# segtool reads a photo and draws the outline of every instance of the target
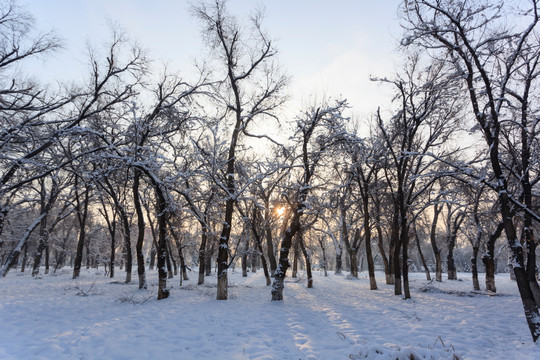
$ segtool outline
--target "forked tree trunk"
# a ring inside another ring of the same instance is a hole
[[[294,208],[290,210],[293,212],[291,223],[284,233],[279,254],[279,261],[274,276],[274,281],[271,292],[272,296],[272,301],[283,301],[284,278],[285,278],[287,270],[290,264],[288,259],[293,237],[295,236],[300,227],[300,220],[301,210],[303,210],[303,201],[298,209]]]
[[[486,291],[496,292],[495,277],[496,268],[495,263],[495,245],[496,241],[501,235],[504,228],[504,224],[500,223],[494,232],[490,236],[486,244],[486,253],[482,257],[482,261],[485,267],[485,273],[486,271],[485,279]]]
[[[448,220],[450,227],[449,237],[447,241],[448,245],[447,263],[448,273],[448,280],[457,280],[457,272],[454,258],[453,253],[455,246],[457,237],[457,233],[465,217],[465,213],[461,212],[454,217],[453,221],[450,221],[450,215]],[[449,210],[450,213],[450,207]]]

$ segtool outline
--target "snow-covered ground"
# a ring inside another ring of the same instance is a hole
[[[157,272],[149,272],[149,290],[137,290],[137,283],[121,284],[122,272],[118,271],[117,283],[103,275],[101,270],[83,271],[80,280],[71,280],[71,270],[66,269],[55,275],[43,275],[35,279],[28,274],[10,272],[6,278],[0,280],[0,359],[314,359],[408,359],[412,352],[419,359],[452,359],[454,354],[463,359],[540,359],[540,347],[533,344],[527,328],[516,286],[505,273],[497,277],[498,294],[472,293],[470,274],[459,274],[461,281],[426,284],[424,274],[411,274],[412,300],[405,300],[393,295],[393,287],[384,284],[384,273],[376,274],[380,290],[370,291],[365,272],[356,281],[343,276],[315,274],[314,289],[307,289],[301,275],[300,280],[287,278],[283,303],[270,302],[270,288],[266,287],[262,271],[244,278],[238,272],[229,274],[229,301],[215,301],[215,277],[206,277],[207,285],[196,286],[196,272],[180,288],[177,278],[173,279],[170,299],[156,301]]]

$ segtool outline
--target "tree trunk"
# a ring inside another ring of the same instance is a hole
[[[40,223],[39,232],[39,242],[34,258],[32,276],[38,276],[41,263],[42,253],[48,248],[49,237],[48,224],[49,212],[56,200],[59,192],[57,182],[53,179],[49,198],[47,200],[45,181],[40,181],[40,212],[44,215]]]
[[[26,230],[14,250],[12,250],[7,259],[4,265],[0,270],[1,277],[5,277],[10,269],[17,264],[23,246],[25,246],[28,239],[32,233],[39,224],[44,214],[41,214]]]
[[[442,270],[441,253],[441,249],[437,247],[436,237],[436,233],[438,217],[442,210],[443,206],[442,204],[437,204],[434,206],[433,217],[430,232],[430,240],[432,248],[434,253],[436,266],[436,275],[435,277],[437,282],[442,282]]]
[[[448,280],[457,280],[457,275],[455,263],[453,255],[453,252],[455,243],[449,243],[448,249],[447,260],[447,270]]]
[[[211,276],[212,272],[212,256],[214,252],[215,246],[215,241],[216,240],[212,241],[209,251],[206,252],[205,267],[205,276]]]
[[[204,284],[205,271],[206,259],[206,252],[208,233],[208,229],[206,225],[205,224],[201,224],[202,228],[201,243],[199,249],[199,266],[198,281],[198,285],[200,285]]]
[[[385,276],[386,284],[389,285],[395,285],[394,263],[395,246],[390,240],[388,258],[388,272],[385,272]]]
[[[279,261],[274,276],[274,281],[271,292],[272,296],[272,301],[283,301],[284,278],[285,278],[287,270],[290,264],[288,259],[293,237],[295,236],[300,227],[300,220],[301,210],[303,210],[303,203],[300,203],[300,207],[297,209],[293,207],[291,210],[293,213],[291,223],[284,233],[279,254]]]
[[[143,205],[144,209],[145,209],[149,227],[151,231],[152,239],[152,245],[150,253],[150,259],[149,270],[153,270],[156,263],[156,258],[158,254],[158,230],[155,225],[151,215],[150,207],[148,203],[144,201]]]
[[[171,250],[170,247],[170,242],[167,236],[166,238],[166,256],[167,276],[168,279],[172,279],[173,277],[173,267],[171,262],[172,256]]]
[[[358,263],[357,250],[350,250],[349,252],[348,250],[349,255],[350,265],[350,275],[353,277],[358,278]]]
[[[47,242],[45,249],[45,270],[44,274],[49,274],[50,268],[50,248]]]
[[[313,286],[313,280],[312,269],[311,258],[307,250],[302,237],[303,236],[299,236],[298,239],[300,246],[301,249],[305,259],[305,265],[307,276],[307,288],[312,288]],[[301,234],[301,232],[298,233]]]
[[[249,237],[246,237],[244,246],[244,250],[242,253],[241,261],[242,273],[242,277],[247,277],[247,271],[248,263],[247,265],[248,260],[249,244]]]
[[[158,278],[158,295],[157,299],[160,300],[168,298],[170,292],[167,286],[167,279],[168,275],[167,270],[167,241],[166,237],[167,231],[166,227],[167,221],[167,203],[163,191],[158,184],[153,184],[156,193],[158,226],[158,237],[157,256]]]
[[[265,276],[267,286],[271,285],[271,277],[268,269],[268,265],[263,251],[262,245],[262,241],[261,236],[257,230],[257,228],[255,225],[256,220],[260,217],[260,213],[258,211],[256,207],[254,207],[250,224],[251,226],[251,230],[253,234],[255,241],[256,246],[259,253],[262,264],[263,269]],[[254,256],[255,259],[255,253]]]
[[[339,254],[336,250],[336,260],[335,271],[335,275],[341,275],[342,273],[342,252],[339,252]]]
[[[38,247],[34,256],[34,260],[32,272],[32,276],[37,276],[39,273],[40,264],[42,255],[45,250],[48,246],[48,233],[47,229],[48,213],[48,209],[46,214],[43,218],[40,224],[39,233],[39,240]],[[45,210],[43,205],[43,211]]]
[[[251,255],[250,258],[251,272],[256,274],[258,266],[258,261],[259,259],[257,255],[257,251],[254,250]]]
[[[496,270],[495,263],[495,245],[496,241],[500,236],[504,228],[504,223],[499,223],[496,229],[490,236],[486,244],[486,253],[482,257],[482,261],[485,267],[486,274],[485,279],[486,287],[486,291],[496,292],[495,279],[495,274]]]
[[[371,246],[371,234],[369,214],[365,213],[364,215],[365,219],[365,236],[366,254],[368,266],[368,270],[370,283],[370,290],[377,290],[377,285],[375,277],[375,270],[374,263]]]
[[[25,272],[26,264],[27,264],[28,254],[28,242],[25,242],[24,246],[23,247],[23,256],[21,268],[21,272]]]
[[[126,276],[125,283],[131,283],[132,267],[132,259],[131,238],[129,220],[124,208],[123,209],[123,205],[120,209],[120,214],[122,219],[123,229],[124,242],[126,255],[125,260],[126,258]]]
[[[110,278],[114,278],[115,263],[116,243],[116,239],[115,232],[117,231],[113,231],[113,233],[111,235],[111,239],[110,258]]]
[[[384,246],[384,242],[383,233],[381,225],[380,212],[380,201],[377,199],[374,200],[375,208],[375,217],[376,215],[375,224],[375,228],[377,232],[378,242],[378,249],[383,261],[385,274],[385,281],[387,285],[392,285],[394,280],[393,272],[391,264],[392,264],[393,253],[390,248],[389,255],[390,258],[387,257]]]
[[[394,271],[394,295],[401,295],[402,293],[401,271],[400,264],[400,259],[401,247],[399,241],[399,210],[396,205],[394,208],[395,213],[394,213],[392,221],[391,238],[391,247],[393,250],[393,262],[392,266]]]
[[[478,274],[477,261],[479,249],[478,247],[473,247],[473,252],[471,258],[471,267],[472,275],[473,289],[476,290],[480,290],[480,287],[478,278]]]
[[[327,271],[327,260],[325,248],[324,243],[324,237],[323,239],[322,237],[318,239],[321,249],[323,258],[322,261],[322,265],[324,272],[324,276],[326,277],[328,276]]]
[[[293,246],[294,246],[293,260],[292,272],[291,277],[293,278],[297,278],[298,264],[298,259],[300,254],[299,245],[299,237],[297,233],[296,238],[296,239]]]
[[[419,254],[421,261],[423,267],[426,275],[426,279],[427,281],[431,281],[431,278],[429,269],[422,251],[421,248],[420,240],[418,234],[416,230],[416,225],[413,230],[415,234],[416,243]]]
[[[134,205],[137,216],[137,227],[138,231],[137,234],[136,251],[138,282],[139,289],[147,289],[145,269],[145,263],[143,251],[145,232],[145,221],[140,199],[139,188],[141,173],[139,169],[135,169],[133,184],[132,186],[133,200]],[[111,256],[111,274],[113,270],[113,257]],[[114,255],[114,250],[112,248],[111,255]]]
[[[268,259],[270,266],[270,270],[271,276],[274,276],[275,271],[277,267],[277,264],[274,252],[273,240],[272,233],[270,225],[270,219],[271,215],[270,214],[269,203],[265,201],[265,233],[267,249],[267,253]]]
[[[83,252],[85,244],[86,231],[85,229],[88,212],[89,194],[90,189],[87,186],[85,189],[83,203],[81,203],[78,189],[75,190],[75,194],[77,206],[77,217],[79,224],[79,234],[76,253],[73,266],[73,279],[79,278],[82,262],[83,256]],[[75,186],[77,189],[78,183],[78,176],[75,176]]]
[[[154,245],[157,241],[155,238],[154,240],[151,247],[150,255],[149,270],[153,270],[155,266],[156,257],[157,253],[156,248]]]

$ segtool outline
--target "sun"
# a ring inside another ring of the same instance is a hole
[[[281,206],[275,208],[275,211],[278,217],[280,217],[284,214],[286,210],[285,207]]]

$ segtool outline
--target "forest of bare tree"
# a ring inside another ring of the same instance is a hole
[[[374,273],[381,270],[396,296],[410,299],[409,272],[422,272],[428,281],[452,281],[467,272],[474,289],[497,293],[495,273],[506,273],[515,280],[533,341],[540,339],[540,292],[536,250],[540,228],[540,166],[539,1],[514,2],[451,0],[403,0],[398,10],[403,31],[397,57],[403,60],[395,73],[375,74],[372,79],[394,95],[373,114],[360,118],[345,98],[320,98],[286,121],[289,75],[279,64],[279,50],[266,30],[261,12],[244,21],[228,11],[226,1],[196,2],[191,11],[201,26],[202,40],[212,57],[184,77],[166,69],[153,73],[146,52],[115,27],[106,45],[89,51],[84,83],[45,84],[35,80],[25,66],[28,59],[52,57],[62,46],[59,33],[45,32],[29,37],[34,28],[33,16],[15,2],[3,1],[0,6],[0,270],[3,278],[10,272],[30,272],[35,278],[68,268],[75,280],[83,268],[104,268],[107,276],[147,288],[146,269],[158,269],[158,299],[168,298],[170,285],[195,277],[202,286],[208,277],[217,277],[216,300],[228,300],[229,272],[265,272],[268,300],[283,301],[286,277],[296,277],[299,269],[307,271],[307,287],[316,286],[312,271],[355,278],[366,271],[372,291],[379,287]],[[485,273],[485,283],[479,282],[479,273]],[[280,128],[274,135],[267,128]]]

